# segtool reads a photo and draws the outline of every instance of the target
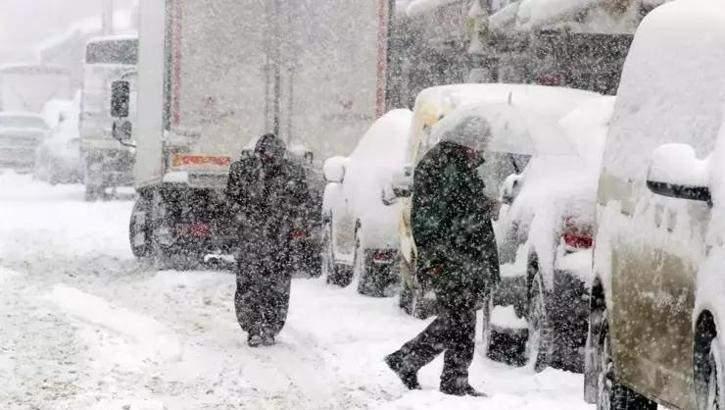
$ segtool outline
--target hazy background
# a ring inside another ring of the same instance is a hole
[[[0,0],[0,62],[16,59],[33,59],[33,49],[35,44],[50,36],[65,32],[72,23],[80,19],[101,14],[101,8],[102,0]],[[126,8],[133,4],[134,0],[114,0],[115,9]]]

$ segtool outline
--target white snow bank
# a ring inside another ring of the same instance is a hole
[[[46,298],[56,304],[59,308],[77,319],[92,325],[110,330],[132,340],[138,349],[138,353],[144,358],[166,361],[179,361],[182,357],[182,347],[177,337],[154,319],[131,311],[125,308],[115,307],[102,298],[65,285],[56,285]]]
[[[526,329],[528,325],[526,320],[517,316],[513,305],[509,305],[507,306],[495,306],[491,315],[491,325],[496,328],[503,329]]]

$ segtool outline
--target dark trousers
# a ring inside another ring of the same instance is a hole
[[[468,383],[468,369],[474,357],[475,341],[476,310],[475,303],[469,303],[451,298],[439,298],[439,315],[426,329],[413,339],[408,342],[396,353],[410,370],[416,371],[429,363],[440,354],[445,352],[444,361],[444,367],[441,377],[441,386],[456,388],[457,387],[465,387]]]
[[[276,336],[282,329],[286,321],[289,307],[291,280],[287,267],[282,263],[285,259],[269,258],[247,258],[239,259],[237,271],[237,287],[234,300],[237,318],[242,329],[252,335],[267,335]]]

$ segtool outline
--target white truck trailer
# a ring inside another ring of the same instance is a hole
[[[47,101],[54,99],[72,99],[73,93],[71,87],[70,72],[66,68],[49,65],[23,64],[0,66],[0,111],[29,112],[40,113]]]
[[[152,255],[161,260],[172,258],[197,259],[211,253],[228,251],[235,233],[226,217],[226,203],[223,192],[230,163],[238,157],[249,140],[278,126],[280,135],[289,142],[301,142],[318,153],[343,150],[353,145],[385,107],[385,83],[389,0],[342,2],[338,0],[318,0],[241,2],[237,0],[145,0],[140,6],[137,119],[132,133],[136,142],[135,183],[139,196],[131,218],[130,235],[133,252],[140,257]],[[128,104],[128,85],[114,86],[113,106],[123,107]]]

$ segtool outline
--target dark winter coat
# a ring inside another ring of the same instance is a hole
[[[265,135],[259,140],[253,155],[247,155],[232,164],[226,191],[233,219],[238,223],[239,248],[237,252],[238,267],[235,300],[236,313],[241,327],[251,335],[268,334],[274,336],[282,329],[286,319],[290,295],[292,238],[294,231],[309,229],[305,226],[310,198],[303,168],[285,158],[284,144],[273,135]]]
[[[238,222],[240,240],[244,253],[251,252],[260,256],[273,255],[283,256],[288,252],[292,231],[299,229],[307,229],[306,225],[310,195],[307,185],[304,169],[299,165],[285,158],[283,145],[269,160],[263,160],[259,153],[264,140],[260,140],[254,153],[232,163],[226,192],[234,219]]]
[[[465,148],[451,142],[442,142],[428,152],[416,167],[414,177],[412,216],[412,228],[418,251],[418,275],[422,281],[431,283],[439,296],[480,298],[488,286],[499,281],[499,266],[496,242],[491,219],[495,202],[485,196],[483,182],[476,173],[475,165],[471,166]]]

